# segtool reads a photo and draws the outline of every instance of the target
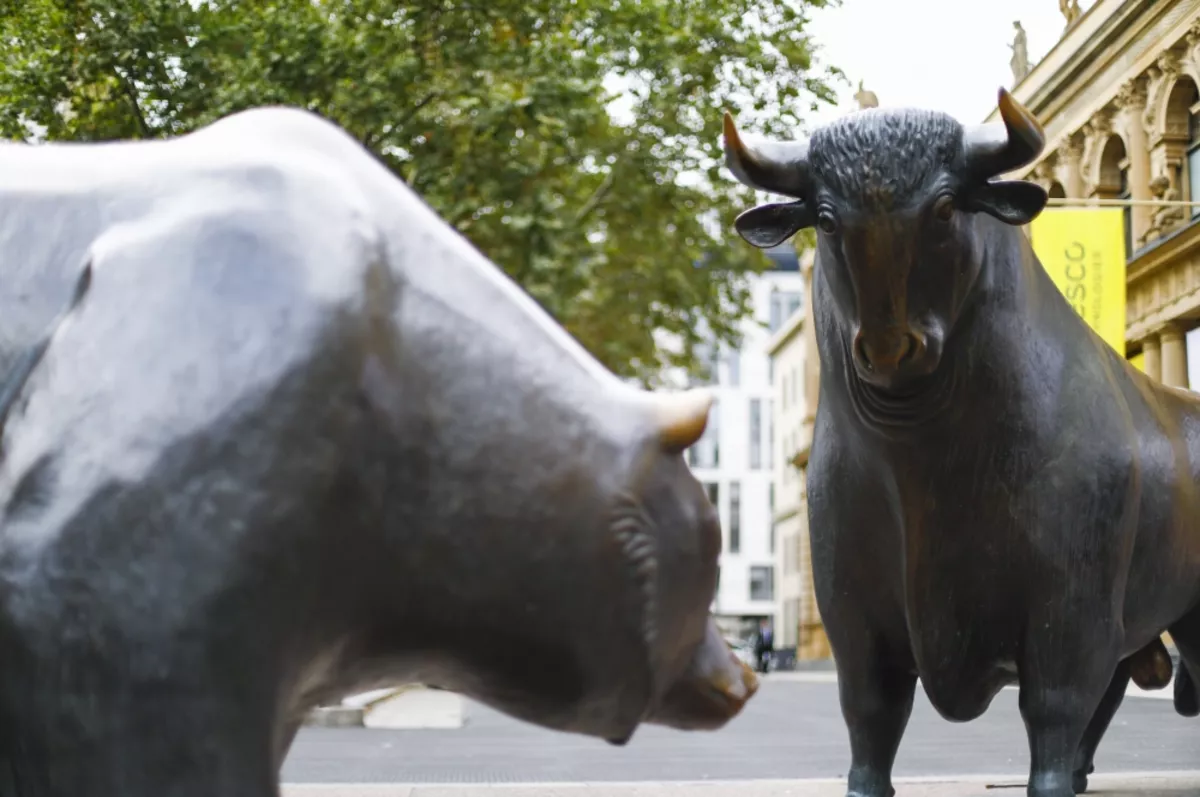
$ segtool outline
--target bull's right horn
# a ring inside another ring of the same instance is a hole
[[[798,198],[805,198],[809,182],[808,165],[808,154],[809,146],[807,141],[781,141],[759,140],[752,144],[745,141],[738,131],[732,116],[726,111],[724,115],[723,145],[726,165],[738,180],[746,185],[756,189]]]

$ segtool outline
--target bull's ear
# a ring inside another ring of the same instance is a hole
[[[735,221],[735,227],[740,235],[748,242],[758,248],[771,248],[780,244],[789,239],[801,229],[813,226],[815,220],[812,213],[803,201],[787,203],[762,205],[746,211],[739,215]]]
[[[1048,194],[1040,185],[1024,181],[992,181],[979,186],[970,193],[967,204],[969,210],[986,212],[1008,224],[1018,226],[1028,224],[1040,214],[1047,204]]]

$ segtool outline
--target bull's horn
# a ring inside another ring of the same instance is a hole
[[[741,136],[731,115],[726,111],[724,115],[723,145],[726,165],[738,180],[744,184],[756,189],[803,199],[808,186],[808,141],[774,141],[760,140],[753,144],[747,143]]]
[[[661,396],[656,405],[656,419],[661,445],[669,451],[682,452],[697,442],[704,433],[714,398],[709,391],[701,389],[693,389],[676,394]]]
[[[969,126],[965,129],[963,142],[965,163],[970,174],[977,179],[985,180],[1012,171],[1030,163],[1038,157],[1044,148],[1045,138],[1044,130],[1036,118],[1002,86],[999,92],[998,108],[1003,123],[995,123]]]

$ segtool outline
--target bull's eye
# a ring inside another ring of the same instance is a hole
[[[944,195],[937,200],[934,206],[933,213],[936,220],[945,223],[952,220],[954,212],[954,207],[953,198],[948,195]]]
[[[837,222],[831,214],[827,213],[821,213],[818,217],[818,226],[821,231],[829,235],[833,235],[838,231]]]

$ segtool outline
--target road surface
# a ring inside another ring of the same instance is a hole
[[[546,731],[507,718],[484,707],[466,702],[464,726],[448,730],[304,729],[297,738],[282,773],[285,784],[346,784],[615,783],[679,781],[782,781],[844,778],[849,759],[847,733],[840,714],[832,673],[771,675],[740,717],[717,733],[684,733],[644,726],[623,749],[589,738]],[[1027,743],[1014,689],[1002,691],[983,718],[959,725],[938,717],[918,687],[916,704],[897,759],[895,774],[901,778],[937,778],[974,777],[985,785],[1023,785],[1028,765]],[[1168,699],[1129,696],[1125,700],[1099,751],[1096,773],[1184,772],[1200,769],[1200,719],[1179,718]],[[991,795],[1023,797],[1024,788],[1005,788]],[[399,794],[369,789],[346,794]],[[1200,780],[1195,780],[1190,794],[1200,794]],[[302,789],[284,792],[287,796],[308,794]]]

